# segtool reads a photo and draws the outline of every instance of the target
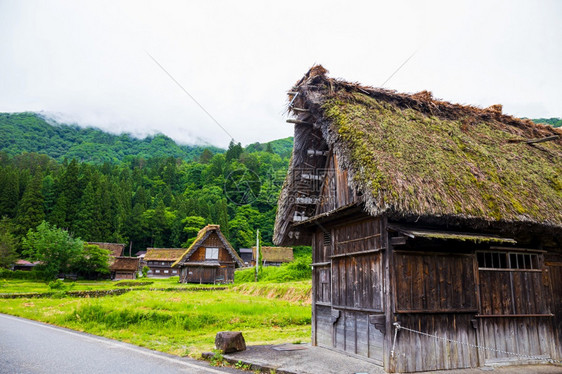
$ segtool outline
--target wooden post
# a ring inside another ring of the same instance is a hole
[[[255,268],[255,282],[259,281],[258,280],[258,276],[259,258],[259,229],[257,229],[256,236],[256,255],[255,259],[256,263]]]

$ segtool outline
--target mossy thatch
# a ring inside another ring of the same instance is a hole
[[[243,267],[244,263],[243,261],[225,237],[220,230],[220,225],[213,225],[209,224],[200,230],[196,238],[189,248],[185,249],[183,253],[177,259],[172,265],[172,267],[176,267],[188,261],[189,257],[200,247],[202,246],[205,241],[211,234],[216,233],[226,249],[232,257],[238,267]]]
[[[144,258],[145,261],[176,261],[182,256],[185,251],[185,248],[147,248],[147,252]]]
[[[499,222],[530,222],[550,226],[562,227],[562,130],[501,114],[501,106],[497,105],[486,109],[458,105],[432,99],[431,94],[425,91],[414,95],[400,94],[393,91],[362,86],[327,77],[325,68],[315,66],[290,91],[299,93],[293,104],[309,110],[310,115],[307,120],[321,133],[327,145],[338,157],[344,169],[349,171],[351,185],[362,194],[362,201],[368,213],[374,215],[455,217]],[[280,215],[291,211],[288,200],[279,202]],[[555,136],[559,138],[547,142],[528,144],[528,140]],[[275,242],[281,243],[280,218],[279,214]]]

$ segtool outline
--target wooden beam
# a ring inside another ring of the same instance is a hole
[[[406,237],[404,236],[400,236],[396,237],[391,237],[390,240],[390,244],[394,246],[403,245],[407,244],[406,243]]]
[[[527,140],[526,143],[529,144],[541,143],[543,142],[552,141],[557,139],[560,137],[557,135],[553,135],[547,137],[536,139]]]
[[[312,123],[307,121],[304,121],[296,119],[287,119],[286,122],[289,123],[305,125],[312,125]]]
[[[306,113],[310,113],[310,110],[308,109],[294,107],[290,109],[294,110],[293,111],[297,112]]]

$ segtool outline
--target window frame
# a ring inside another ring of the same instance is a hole
[[[219,247],[206,247],[205,250],[205,261],[219,260]]]

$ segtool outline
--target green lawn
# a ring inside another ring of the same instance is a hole
[[[97,298],[80,298],[70,297],[33,299],[29,298],[13,299],[0,299],[0,312],[37,320],[123,341],[168,353],[196,357],[203,351],[208,351],[213,348],[215,335],[219,331],[229,330],[242,331],[248,345],[290,342],[306,342],[310,340],[311,307],[307,301],[310,290],[310,281],[279,284],[254,284],[240,285],[219,291],[151,291],[146,288],[195,287],[200,285],[179,285],[176,280],[162,280],[148,279],[154,284],[141,286],[123,295]],[[14,280],[0,280],[0,293],[48,292],[49,288],[45,283]],[[117,282],[74,282],[71,290],[97,289],[110,289],[118,286]]]

